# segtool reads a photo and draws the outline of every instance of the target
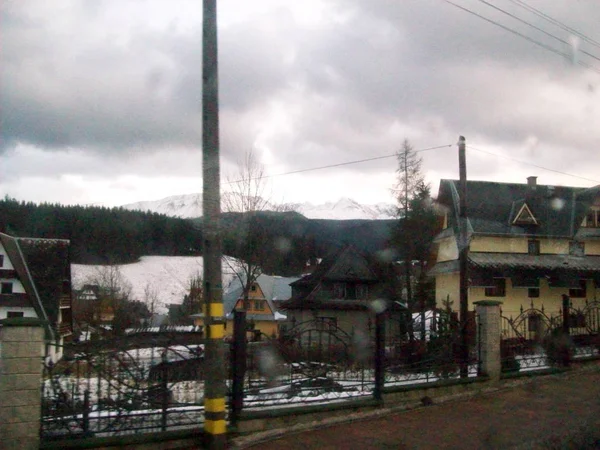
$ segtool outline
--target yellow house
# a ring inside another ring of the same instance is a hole
[[[589,188],[538,185],[535,177],[529,177],[526,184],[467,181],[469,310],[473,310],[473,302],[481,300],[501,300],[503,315],[507,317],[519,315],[520,311],[531,307],[542,309],[550,315],[558,314],[561,308],[563,294],[570,296],[573,307],[582,308],[589,302],[600,299],[600,186]],[[443,307],[449,300],[456,311],[459,306],[459,266],[458,262],[459,184],[458,180],[441,180],[438,198],[438,202],[446,208],[443,228],[434,241],[434,265],[428,274],[435,277],[437,307]]]
[[[271,337],[279,337],[279,323],[286,320],[286,316],[278,311],[278,303],[291,297],[291,287],[288,285],[299,278],[274,276],[262,274],[251,284],[248,294],[248,307],[246,311],[246,318],[248,329],[248,339],[254,339],[261,335]],[[234,278],[227,292],[224,296],[224,306],[226,318],[225,336],[233,336],[233,310],[243,310],[244,297],[242,285],[238,278]]]

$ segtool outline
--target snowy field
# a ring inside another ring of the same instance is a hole
[[[172,303],[181,304],[188,288],[190,279],[198,274],[202,275],[203,269],[203,257],[192,257],[174,256],[170,257],[160,256],[144,256],[137,263],[118,265],[123,276],[132,286],[132,299],[144,301],[144,290],[149,283],[152,289],[156,289],[162,309],[158,312],[165,313],[166,309],[165,305]],[[71,264],[73,288],[79,290],[85,283],[90,283],[105,266],[99,265],[91,265]],[[224,259],[223,266],[223,286],[227,286],[233,277],[232,270]]]

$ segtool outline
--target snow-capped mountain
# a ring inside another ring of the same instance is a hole
[[[313,219],[347,220],[358,219],[380,220],[393,218],[394,208],[392,204],[384,203],[365,205],[348,198],[343,198],[335,202],[329,202],[321,204],[303,203],[294,204],[294,210],[308,218]],[[174,217],[191,218],[202,216],[202,194],[187,194],[167,197],[163,199],[154,201],[144,201],[123,205],[124,209],[134,210],[149,211],[163,214]]]
[[[391,204],[381,203],[369,205],[365,205],[348,198],[342,198],[336,202],[327,202],[322,204],[302,203],[297,205],[296,211],[308,218],[315,219],[345,220],[358,219],[380,220],[393,218],[393,212],[394,208]]]

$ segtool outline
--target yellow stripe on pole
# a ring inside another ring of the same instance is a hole
[[[209,306],[209,315],[213,317],[223,317],[224,313],[223,303],[210,303]]]
[[[225,411],[225,400],[224,396],[219,398],[205,398],[204,402],[205,410],[205,411],[210,412],[220,412]]]
[[[223,434],[226,432],[226,420],[205,420],[204,429],[207,433],[214,435]]]
[[[209,330],[208,337],[211,339],[223,339],[224,335],[224,324],[212,324],[208,326]]]

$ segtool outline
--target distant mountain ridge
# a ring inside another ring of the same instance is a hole
[[[362,204],[348,198],[342,198],[335,202],[327,202],[322,204],[302,203],[293,204],[293,209],[307,218],[312,219],[345,220],[385,220],[394,218],[395,207],[391,203]],[[149,211],[174,217],[187,218],[196,218],[202,216],[202,193],[171,196],[155,201],[144,201],[127,204],[121,207],[130,210]]]

